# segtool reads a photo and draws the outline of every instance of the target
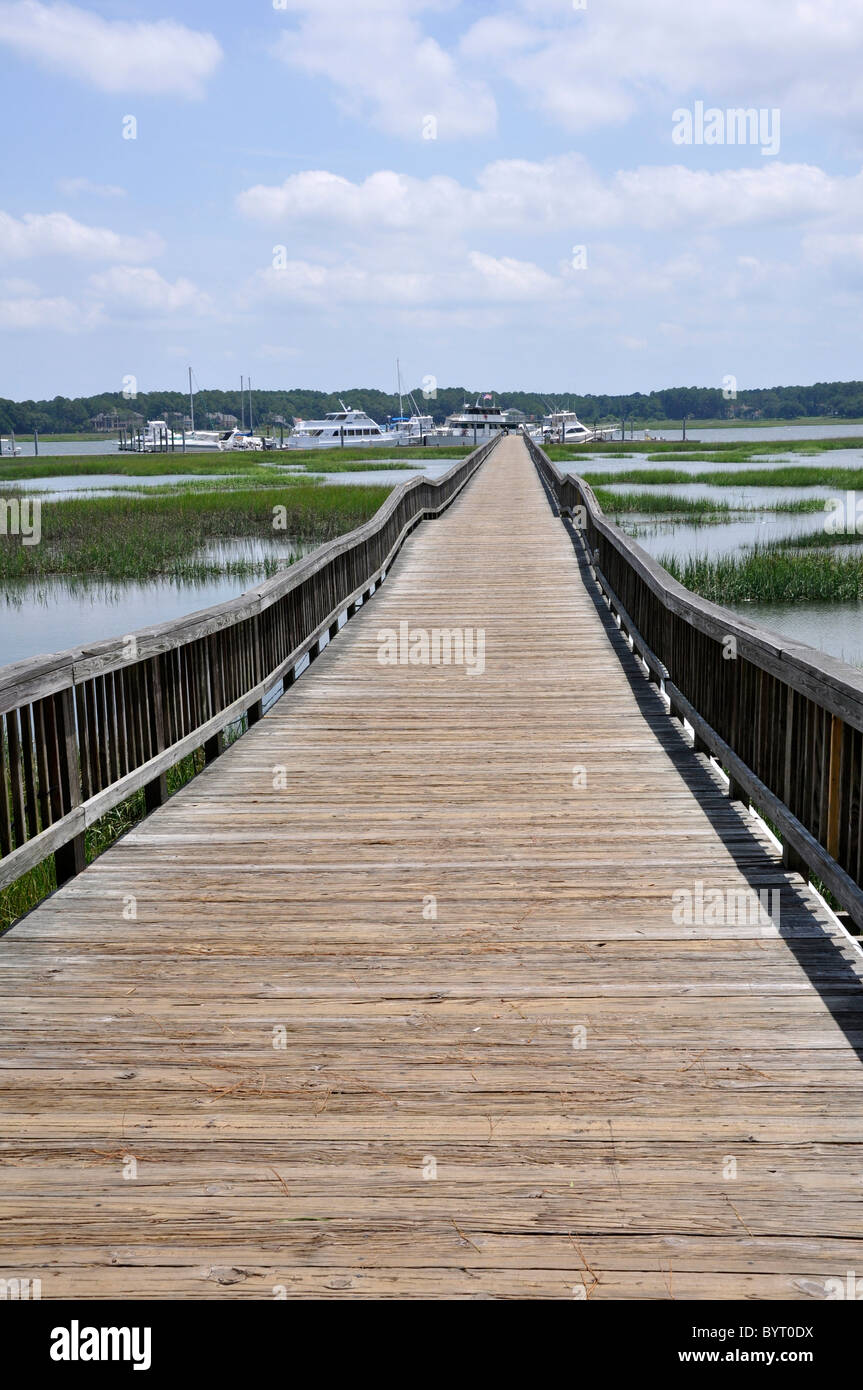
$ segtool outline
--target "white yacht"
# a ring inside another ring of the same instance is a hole
[[[550,442],[573,444],[586,443],[609,437],[614,433],[614,427],[591,429],[583,424],[574,411],[553,411],[542,419],[543,438]]]
[[[488,396],[482,398],[477,397],[476,403],[472,406],[466,403],[461,410],[447,417],[445,427],[453,438],[483,443],[508,431],[511,427],[503,410],[492,403],[486,404],[492,397]]]
[[[222,436],[219,431],[208,431],[194,430],[185,434],[185,446],[187,450],[217,450],[221,448],[221,440]]]
[[[420,413],[412,393],[408,393],[407,399],[410,403],[411,415],[404,414],[403,398],[400,391],[400,415],[391,417],[388,421],[387,430],[388,440],[402,444],[422,444],[424,437],[437,437],[450,434],[448,430],[435,425],[432,415]]]
[[[260,451],[266,446],[263,437],[235,428],[225,432],[218,436],[217,448],[221,451]]]
[[[353,410],[340,401],[341,410],[329,412],[320,420],[295,420],[294,429],[285,444],[289,449],[330,447],[344,445],[353,447],[387,443],[391,441],[384,430],[362,410]]]
[[[21,455],[21,446],[15,442],[14,435],[9,438],[4,438],[0,437],[0,456],[5,457],[17,457]]]

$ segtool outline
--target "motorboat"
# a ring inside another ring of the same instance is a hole
[[[511,425],[504,412],[500,407],[494,405],[491,394],[478,397],[474,405],[465,404],[461,410],[447,417],[444,425],[454,439],[465,439],[478,443],[483,443],[510,431]]]
[[[294,428],[286,443],[287,449],[314,448],[341,446],[367,446],[393,442],[388,435],[365,411],[352,409],[340,401],[341,410],[328,412],[322,420],[303,420],[295,419]]]

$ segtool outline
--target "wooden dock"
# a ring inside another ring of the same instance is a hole
[[[860,957],[798,875],[785,873],[773,844],[667,715],[593,589],[519,439],[504,439],[446,514],[411,535],[381,589],[268,714],[194,781],[17,926],[1,943],[0,1278],[41,1278],[43,1298],[824,1298],[827,1282],[863,1268],[863,998]],[[486,667],[381,664],[380,631],[484,629]],[[706,890],[780,890],[781,923],[680,921],[680,893]]]

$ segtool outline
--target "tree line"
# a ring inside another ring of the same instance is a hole
[[[791,420],[803,417],[838,417],[863,418],[863,382],[852,381],[722,392],[721,388],[679,387],[644,393],[587,395],[516,391],[492,392],[495,403],[523,411],[530,418],[539,418],[551,409],[574,409],[586,424],[615,422],[624,419],[643,422],[719,419],[768,419]],[[15,401],[0,398],[0,433],[52,433],[89,431],[99,416],[126,420],[160,418],[178,422],[189,415],[189,398],[179,391],[150,391],[129,398],[116,391],[86,397]],[[340,408],[340,400],[382,422],[398,412],[398,395],[368,388],[347,388],[335,393],[306,389],[252,391],[252,415],[255,426],[290,425],[295,418],[311,419]],[[203,428],[219,416],[233,415],[249,424],[248,392],[242,402],[239,391],[203,389],[195,393],[195,423]],[[427,396],[418,387],[412,392],[420,409],[439,423],[479,393],[464,387],[447,387]]]

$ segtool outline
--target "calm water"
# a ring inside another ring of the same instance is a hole
[[[801,426],[802,425],[745,426],[722,428],[701,428],[695,422],[687,427],[686,442],[740,441],[758,441],[811,439],[845,437],[863,437],[863,424],[832,424]],[[683,438],[682,430],[658,426],[650,433],[664,440],[679,440]],[[636,441],[640,432],[636,431]]]
[[[787,605],[746,604],[737,606],[732,610],[744,617],[816,648],[852,665],[863,666],[863,600],[856,603],[810,603]]]
[[[820,526],[820,517],[806,514],[765,514],[753,516],[732,516],[726,521],[702,524],[683,522],[672,517],[637,518],[632,514],[621,517],[622,528],[657,559],[667,554],[677,558],[695,557],[714,558],[722,555],[741,554],[755,544],[761,545],[817,530]],[[843,547],[842,554],[851,553],[849,547]]]
[[[167,577],[144,582],[112,583],[78,580],[72,589],[64,580],[46,580],[7,587],[0,601],[0,665],[131,633],[140,628],[176,619],[232,598],[263,581],[252,577],[242,579],[226,575],[192,582]],[[316,548],[313,543],[284,539],[240,539],[216,542],[195,556],[222,564],[241,561],[256,563],[271,557],[284,566]]]

